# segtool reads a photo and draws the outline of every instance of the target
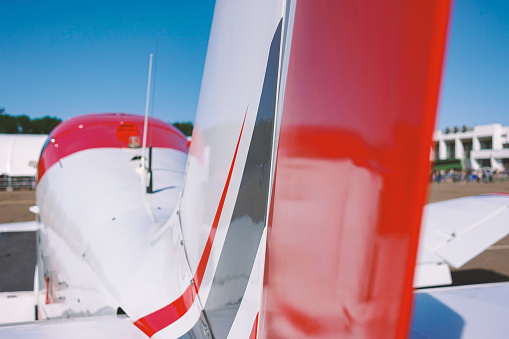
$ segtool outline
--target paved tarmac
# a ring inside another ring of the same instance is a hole
[[[36,254],[35,232],[14,232],[4,233],[0,232],[0,292],[27,291],[33,290],[33,284]],[[35,220],[35,216],[27,209],[31,206],[35,205],[35,191],[18,191],[10,192],[0,191],[0,224],[16,222],[31,221]]]
[[[0,292],[29,290],[33,289],[33,275],[35,264],[35,232],[16,232],[14,233],[0,233]],[[509,281],[509,236],[507,236],[458,270],[452,270],[453,284],[458,285],[489,282]],[[451,183],[431,184],[429,192],[429,202],[435,202],[467,196],[480,194],[501,192],[509,193],[509,181],[492,183]],[[35,191],[20,191],[10,192],[0,191],[0,224],[35,220],[34,215],[28,211],[29,207],[35,204]]]
[[[36,259],[36,253],[35,232],[16,232],[0,233],[0,292],[33,291],[34,274]]]

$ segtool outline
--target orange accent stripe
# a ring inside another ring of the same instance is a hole
[[[133,323],[149,337],[173,323],[185,314],[191,307],[199,290],[211,252],[212,245],[214,240],[221,215],[232,174],[247,114],[247,109],[244,119],[232,161],[229,172],[212,226],[203,252],[193,279],[193,283],[189,285],[185,291],[178,299],[158,310],[141,318]]]

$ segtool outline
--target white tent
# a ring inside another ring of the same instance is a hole
[[[30,165],[30,163],[35,164],[38,162],[42,147],[48,136],[46,135],[28,135],[6,134],[0,134],[0,175],[5,175],[13,177],[20,176],[36,176],[36,168]]]

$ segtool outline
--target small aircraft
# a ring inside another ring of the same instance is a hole
[[[104,337],[141,338],[401,338],[469,337],[486,329],[465,324],[467,315],[479,324],[476,314],[463,315],[469,301],[464,296],[460,305],[440,296],[443,290],[420,290],[415,295],[413,287],[422,213],[428,184],[429,154],[437,104],[450,7],[449,0],[397,1],[247,1],[217,0],[191,145],[182,134],[159,120],[119,114],[88,115],[67,120],[52,131],[39,161],[37,196],[38,261],[36,278],[37,316],[48,321],[0,327],[0,336],[30,338]],[[461,262],[445,253],[453,244],[458,232],[452,231],[434,246],[422,248],[418,268]],[[439,275],[419,274],[415,284],[444,284],[442,266]],[[491,200],[503,214],[507,196]],[[507,293],[508,285],[496,285],[497,293]],[[473,229],[464,222],[459,233]],[[441,315],[439,328],[431,314]],[[128,319],[115,316],[121,310],[128,314]],[[457,301],[462,292],[448,292]],[[429,238],[436,239],[432,224]]]

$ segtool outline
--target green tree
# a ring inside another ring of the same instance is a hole
[[[193,128],[193,124],[190,122],[177,122],[172,124],[174,126],[180,130],[183,134],[187,136],[191,136],[192,134]]]
[[[24,115],[23,115],[15,117],[19,133],[24,134],[32,134],[32,132],[33,128],[31,119],[28,116]]]
[[[61,121],[62,120],[57,118],[46,116],[45,117],[32,120],[32,124],[33,128],[32,133],[35,134],[49,134]]]
[[[1,115],[0,116],[0,133],[13,134],[18,134],[19,132],[17,125],[16,118],[9,115],[3,114]]]
[[[9,134],[49,134],[62,120],[57,118],[48,116],[32,120],[26,115],[14,116],[6,114],[0,114],[0,133]]]

